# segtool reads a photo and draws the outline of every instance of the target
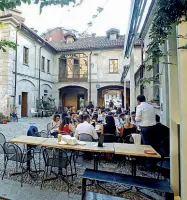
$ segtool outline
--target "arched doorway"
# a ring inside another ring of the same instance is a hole
[[[80,109],[80,107],[85,107],[87,105],[88,101],[88,90],[86,88],[79,86],[66,86],[61,88],[60,89],[60,103],[62,108],[66,107],[70,108],[71,107],[76,107],[76,109]]]
[[[97,91],[98,97],[98,104],[99,106],[103,106],[108,107],[108,105],[111,99],[113,101],[115,106],[120,107],[124,107],[124,87],[122,86],[113,85],[111,86],[106,86],[98,89],[98,93]],[[130,93],[129,88],[126,88],[126,103],[128,107],[129,103],[129,99]]]

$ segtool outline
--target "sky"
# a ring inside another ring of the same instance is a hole
[[[69,29],[74,29],[79,32],[83,32],[88,28],[87,23],[92,20],[92,16],[97,13],[97,8],[105,5],[103,10],[100,14],[95,20],[92,27],[87,31],[90,33],[96,33],[97,36],[106,35],[106,31],[112,28],[116,28],[120,30],[120,34],[125,34],[127,30],[129,21],[130,9],[131,0],[85,0],[81,6],[75,7],[69,6],[65,6],[62,8],[59,6],[55,6],[45,7],[42,12],[42,14],[39,14],[39,5],[22,5],[21,9],[26,20],[25,23],[28,27],[37,29],[40,35],[48,29],[58,27],[63,27]]]

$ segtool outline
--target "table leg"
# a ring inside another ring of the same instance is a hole
[[[80,199],[84,200],[85,199],[86,187],[86,179],[83,178],[82,181],[82,198]]]
[[[27,156],[29,157],[31,155],[31,151],[28,151],[32,148],[31,147],[30,145],[27,145]],[[30,160],[28,160],[27,163],[27,170],[30,171]]]
[[[94,170],[98,170],[99,158],[99,157],[98,153],[94,153]]]
[[[62,152],[59,148],[59,159],[63,158],[62,157]],[[62,175],[62,168],[59,167],[59,169],[58,174],[61,175]]]
[[[132,172],[132,176],[136,176],[136,158],[132,158],[131,161]],[[132,186],[130,187],[125,189],[125,190],[117,192],[117,194],[121,194],[125,192],[130,191],[134,188]]]

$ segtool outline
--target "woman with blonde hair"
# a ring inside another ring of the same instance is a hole
[[[126,117],[124,128],[123,133],[123,138],[127,138],[125,137],[133,133],[136,133],[136,126],[133,124],[131,124],[130,119],[130,117]]]

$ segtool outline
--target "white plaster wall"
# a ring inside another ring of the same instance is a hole
[[[20,94],[22,98],[22,92],[24,92],[28,93],[27,100],[27,115],[30,116],[31,114],[30,112],[31,108],[35,108],[36,106],[36,92],[35,94],[36,87],[33,83],[28,80],[24,79],[23,79],[17,82],[17,111],[19,116],[21,116],[21,104],[19,104],[19,96]]]

